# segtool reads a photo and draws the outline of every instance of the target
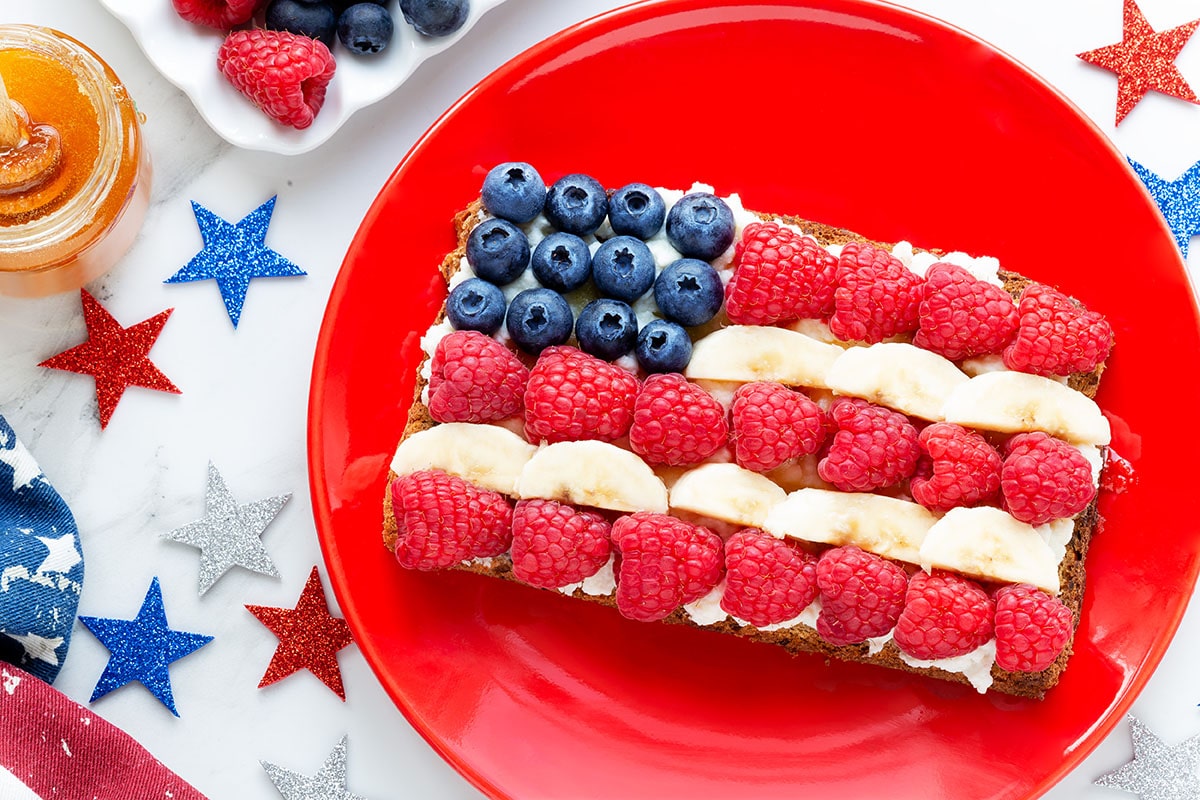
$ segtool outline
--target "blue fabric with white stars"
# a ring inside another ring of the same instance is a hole
[[[46,682],[52,682],[60,671],[68,649],[84,574],[84,563],[75,520],[65,501],[52,487],[4,417],[0,415],[0,659],[16,665]]]

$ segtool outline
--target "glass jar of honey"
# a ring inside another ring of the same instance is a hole
[[[84,44],[56,30],[23,25],[0,25],[0,77],[7,91],[9,108],[0,108],[0,132],[15,122],[18,133],[0,141],[0,295],[41,296],[76,289],[109,270],[125,254],[141,227],[149,201],[151,169],[134,103],[112,69]]]

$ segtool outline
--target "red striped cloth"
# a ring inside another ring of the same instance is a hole
[[[15,667],[0,663],[0,799],[12,800],[206,800],[202,794],[164,766],[130,736],[45,683]]]

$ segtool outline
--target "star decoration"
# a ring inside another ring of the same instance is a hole
[[[80,620],[111,652],[110,659],[91,697],[90,703],[132,681],[140,682],[175,715],[179,716],[172,693],[168,665],[200,648],[212,640],[212,636],[173,630],[168,627],[159,581],[155,576],[135,620],[125,620],[80,616]]]
[[[60,666],[57,650],[63,643],[64,637],[57,637],[48,638],[32,633],[22,635],[6,634],[10,638],[21,644],[28,658],[42,661],[53,666]]]
[[[1098,786],[1119,789],[1136,794],[1144,800],[1193,800],[1200,796],[1200,776],[1197,771],[1200,766],[1200,735],[1194,736],[1175,746],[1168,746],[1133,715],[1128,717],[1134,752],[1133,760],[1116,770],[1102,776],[1094,782]]]
[[[343,736],[326,759],[318,773],[310,778],[264,761],[260,762],[275,786],[285,800],[366,800],[359,795],[352,793],[345,789],[347,766],[347,737]]]
[[[245,607],[279,638],[280,642],[258,688],[272,684],[305,667],[345,701],[345,692],[336,653],[353,641],[345,620],[330,614],[317,567],[314,566],[295,608],[289,609],[249,605]]]
[[[163,538],[200,548],[199,593],[202,597],[232,566],[240,566],[255,572],[273,577],[279,577],[279,572],[260,539],[264,531],[291,497],[289,493],[241,505],[237,504],[216,467],[210,462],[208,466],[205,516],[201,519],[165,534]]]
[[[1180,72],[1174,61],[1200,22],[1196,20],[1165,31],[1157,32],[1152,29],[1134,0],[1124,0],[1123,13],[1123,36],[1121,42],[1078,54],[1080,59],[1118,74],[1118,93],[1115,124],[1119,124],[1148,91],[1152,90],[1194,103],[1200,102]]]
[[[94,376],[95,381],[101,428],[105,428],[125,390],[131,385],[179,395],[180,391],[150,360],[148,355],[173,310],[169,309],[126,329],[86,290],[81,290],[82,304],[88,335],[87,341],[41,362],[40,366]]]
[[[307,274],[293,263],[265,245],[265,239],[277,198],[273,197],[233,225],[193,200],[192,206],[204,243],[203,249],[164,283],[179,283],[212,279],[216,281],[234,329],[238,326],[250,281],[255,278],[302,276]]]
[[[1165,218],[1185,259],[1188,254],[1190,238],[1200,232],[1200,162],[1195,163],[1174,181],[1167,181],[1132,159],[1128,160],[1135,172],[1144,184]]]
[[[39,536],[35,537],[47,548],[47,556],[37,568],[37,573],[44,574],[54,572],[64,574],[70,572],[74,566],[82,561],[74,534],[66,534],[56,538],[51,538]]]

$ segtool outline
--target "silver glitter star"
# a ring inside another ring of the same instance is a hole
[[[262,544],[261,535],[291,497],[290,493],[261,500],[239,506],[215,466],[210,461],[208,468],[205,516],[201,519],[165,534],[164,538],[200,548],[199,593],[202,597],[232,566],[241,566],[249,570],[274,577],[279,577],[279,572]]]
[[[277,789],[285,800],[366,800],[361,796],[350,792],[345,788],[347,767],[347,737],[344,735],[327,758],[317,774],[309,778],[265,761],[260,762]]]
[[[1200,735],[1194,736],[1175,746],[1168,746],[1136,717],[1131,714],[1128,718],[1134,751],[1133,760],[1116,770],[1102,776],[1094,782],[1097,786],[1119,789],[1136,794],[1144,800],[1194,800],[1200,797]]]

